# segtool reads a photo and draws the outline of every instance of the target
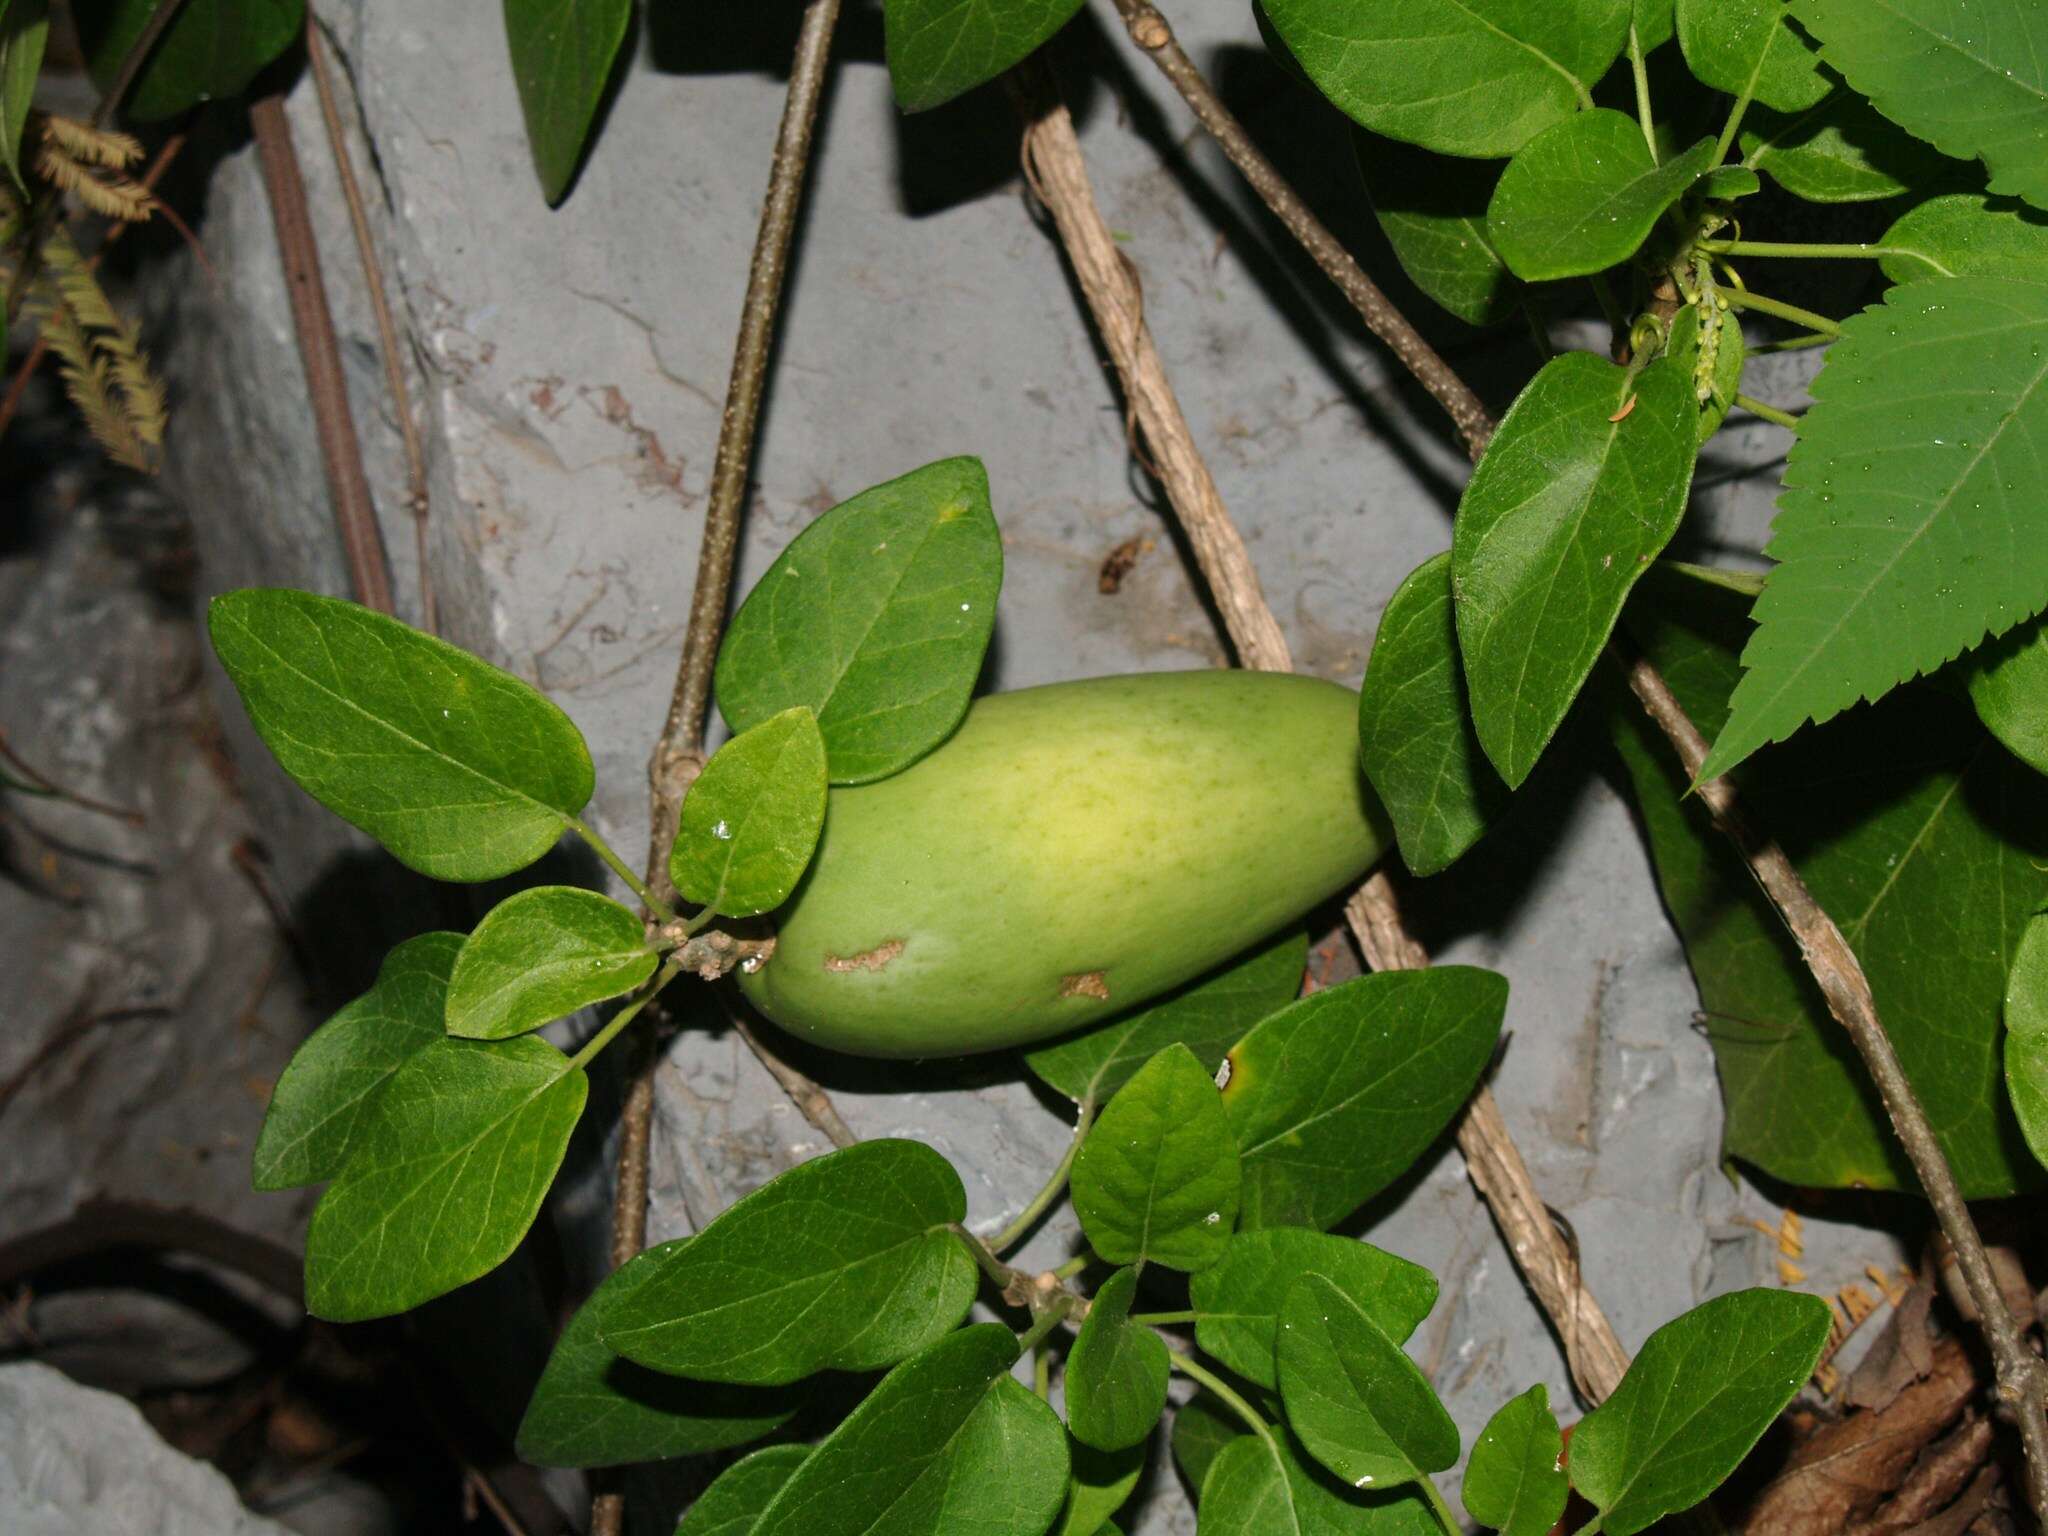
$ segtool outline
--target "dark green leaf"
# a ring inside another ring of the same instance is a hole
[[[1190,1297],[1198,1316],[1196,1337],[1202,1349],[1242,1377],[1268,1389],[1279,1386],[1275,1353],[1280,1306],[1294,1281],[1307,1273],[1325,1277],[1368,1313],[1390,1338],[1404,1343],[1435,1304],[1438,1286],[1431,1271],[1363,1242],[1298,1227],[1273,1227],[1234,1235],[1220,1264],[1190,1279]]]
[[[514,77],[520,98],[529,147],[544,196],[550,205],[560,202],[573,177],[601,103],[632,13],[632,0],[504,0],[503,11]]]
[[[1447,551],[1423,563],[1402,582],[1382,614],[1360,693],[1360,744],[1365,771],[1395,827],[1403,857],[1414,874],[1429,876],[1449,866],[1476,842],[1505,807],[1510,794],[1484,756],[1472,725],[1464,674],[1458,652],[1451,584],[1451,554]]]
[[[450,1035],[479,1039],[501,1039],[523,1034],[589,1006],[635,989],[653,973],[658,958],[648,946],[641,918],[611,899],[577,887],[549,886],[521,891],[490,910],[465,942],[448,985],[446,1028]]]
[[[1245,1426],[1230,1409],[1211,1393],[1202,1391],[1175,1411],[1170,1442],[1173,1457],[1192,1494],[1199,1497],[1209,1470],[1224,1447],[1247,1434]]]
[[[1540,132],[1591,103],[1591,89],[1624,48],[1632,0],[1410,0],[1402,5],[1360,4],[1355,0],[1264,0],[1266,12],[1296,60],[1328,98],[1366,129],[1444,153],[1476,157],[1511,155]]]
[[[1185,1044],[1212,1076],[1227,1050],[1257,1022],[1298,997],[1306,964],[1307,936],[1298,930],[1284,932],[1215,972],[1134,1013],[1027,1053],[1025,1063],[1048,1085],[1078,1102],[1100,1103],[1120,1089],[1147,1061],[1170,1044]]]
[[[661,1374],[618,1357],[598,1336],[600,1305],[595,1296],[574,1314],[555,1346],[519,1427],[515,1450],[523,1461],[542,1466],[587,1468],[637,1463],[721,1450],[760,1439],[788,1420],[803,1402],[801,1389],[744,1387],[698,1382]],[[636,1261],[609,1276],[599,1294],[609,1295],[642,1282],[654,1269]],[[671,1252],[682,1244],[673,1242],[653,1251]]]
[[[1713,159],[1714,141],[1704,138],[1683,154],[1659,164],[1654,161],[1639,123],[1618,111],[1602,108],[1581,113],[1543,132],[1516,154],[1502,173],[1487,208],[1486,226],[1496,251],[1515,275],[1533,281],[1598,273],[1627,259],[1640,247],[1662,214],[1708,171]]]
[[[0,0],[0,160],[17,188],[27,190],[20,169],[21,141],[44,55],[48,31],[48,0]]]
[[[1076,1440],[1103,1452],[1123,1450],[1143,1443],[1159,1420],[1165,1404],[1170,1365],[1166,1345],[1150,1328],[1128,1321],[1138,1276],[1133,1268],[1117,1270],[1099,1289],[1079,1330],[1067,1362],[1065,1388],[1069,1426]]]
[[[1355,1536],[1363,1531],[1375,1536],[1445,1536],[1424,1498],[1411,1488],[1371,1493],[1348,1489],[1311,1464],[1297,1441],[1282,1428],[1268,1436],[1244,1435],[1229,1443],[1219,1453],[1202,1487],[1198,1536]]]
[[[672,881],[687,900],[732,917],[753,916],[785,902],[811,861],[823,825],[827,803],[826,749],[815,718],[808,707],[799,704],[728,740],[705,766],[686,796],[670,861]]]
[[[371,1103],[350,1144],[347,1162],[314,1211],[307,1238],[306,1282],[308,1310],[331,1321],[353,1321],[402,1312],[482,1276],[510,1255],[537,1215],[587,1098],[587,1080],[557,1049],[534,1037],[488,1043],[443,1038],[412,1054]]]
[[[1091,1244],[1100,1256],[1113,1264],[1155,1262],[1194,1272],[1219,1260],[1238,1214],[1240,1175],[1237,1153],[1213,1077],[1186,1046],[1175,1044],[1159,1052],[1117,1093],[1079,1150],[1072,1173],[1072,1203]]]
[[[2028,923],[2014,959],[2005,1006],[2006,1039],[2004,1049],[2004,1065],[2008,1092],[2027,1144],[2037,1160],[2048,1165],[2048,915],[2037,915]]]
[[[1017,1338],[999,1325],[985,1324],[954,1332],[896,1368],[817,1448],[770,1505],[751,1536],[948,1536],[971,1530],[975,1536],[1043,1536],[1066,1497],[1069,1470],[1065,1434],[1052,1410],[1007,1373],[1017,1356]]]
[[[800,1445],[778,1445],[758,1450],[728,1467],[687,1510],[674,1536],[753,1536],[762,1514],[811,1454],[811,1447]]]
[[[1548,1404],[1546,1387],[1539,1383],[1497,1410],[1475,1443],[1464,1474],[1462,1496],[1468,1512],[1481,1524],[1501,1531],[1504,1536],[1545,1536],[1562,1516],[1568,1499],[1568,1479],[1560,1461],[1563,1439]]]
[[[1675,31],[1674,0],[1633,0],[1633,23],[1641,50],[1646,54],[1670,40]]]
[[[374,837],[406,865],[437,878],[477,882],[514,873],[545,854],[591,796],[594,772],[584,741],[566,715],[528,685],[450,645],[353,603],[283,589],[246,589],[215,597],[208,610],[212,642],[259,734],[289,776],[324,805]]]
[[[650,1263],[654,1273],[600,1309],[600,1333],[611,1349],[655,1369],[706,1380],[761,1385],[785,1384],[823,1369],[868,1370],[903,1361],[957,1325],[973,1297],[978,1269],[951,1226],[965,1218],[965,1194],[956,1171],[940,1155],[916,1141],[885,1139],[865,1142],[792,1168],[721,1213],[691,1243]]]
[[[1667,345],[1668,353],[1689,373],[1699,408],[1697,412],[1697,441],[1702,445],[1721,426],[1740,386],[1746,348],[1741,328],[1732,316],[1718,309],[1712,311],[1709,355],[1702,356],[1699,306],[1687,304],[1673,317]]]
[[[1699,184],[1704,197],[1718,201],[1731,201],[1757,194],[1761,189],[1761,180],[1757,172],[1747,167],[1738,165],[1722,165],[1709,171]]]
[[[888,776],[930,751],[955,729],[966,710],[992,629],[1002,570],[1002,551],[984,468],[976,458],[939,461],[841,503],[796,537],[736,613],[717,662],[716,683],[720,708],[735,732],[745,731],[798,704],[811,707],[826,741],[832,783],[862,783]]]
[[[1334,1474],[1355,1488],[1393,1488],[1452,1466],[1461,1448],[1457,1429],[1419,1369],[1370,1314],[1330,1280],[1310,1273],[1292,1283],[1282,1304],[1277,1345],[1280,1387],[1290,1426],[1310,1453]]]
[[[1222,1095],[1242,1159],[1243,1187],[1240,1220],[1245,1229],[1279,1225],[1331,1226],[1392,1181],[1424,1151],[1468,1097],[1495,1046],[1506,1005],[1507,981],[1496,973],[1463,966],[1436,966],[1424,971],[1376,973],[1315,993],[1260,1023],[1229,1053],[1230,1075]]]
[[[277,1190],[326,1181],[341,1172],[361,1121],[375,1095],[409,1057],[442,1037],[449,978],[465,936],[454,933],[427,933],[396,946],[385,957],[372,990],[345,1006],[310,1036],[294,1055],[274,1088],[253,1158],[253,1184],[258,1190]]]
[[[1971,659],[1968,680],[1969,694],[1981,721],[2008,750],[2042,774],[2048,774],[2048,623],[2038,618],[2013,629],[1980,649]]]
[[[1629,1536],[1669,1514],[1689,1508],[1711,1493],[1736,1467],[1813,1371],[1830,1330],[1830,1307],[1816,1296],[1756,1288],[1717,1298],[1682,1315],[1651,1334],[1612,1396],[1578,1424],[1573,1437],[1569,1468],[1571,1484],[1601,1513],[1606,1536]]]
[[[1352,134],[1357,160],[1376,216],[1403,270],[1419,289],[1448,311],[1474,325],[1490,325],[1512,312],[1520,296],[1517,283],[1492,245],[1486,229],[1486,210],[1502,168],[1497,162],[1451,158],[1358,130]]]
[[[239,96],[261,70],[299,39],[304,19],[303,0],[187,0],[151,54],[121,107],[127,118],[145,123],[171,117],[203,102]],[[91,74],[103,90],[112,88],[123,62],[162,0],[74,0],[73,8]]]
[[[896,101],[908,113],[935,107],[1003,74],[1059,31],[1080,7],[1081,0],[884,0],[885,48]]]
[[[1818,51],[1790,24],[1790,12],[1783,0],[1676,0],[1676,31],[1690,71],[1703,83],[1733,95],[1748,97],[1780,111],[1797,112],[1815,105],[1830,92],[1831,82],[1820,72]]]
[[[1103,1532],[1116,1533],[1109,1519],[1129,1499],[1149,1459],[1149,1445],[1145,1440],[1118,1452],[1100,1452],[1078,1441],[1070,1441],[1071,1481],[1067,1501],[1053,1536],[1096,1536]]]
[[[1821,42],[1822,58],[1891,120],[1955,158],[1981,158],[1990,172],[1989,191],[2019,196],[2038,206],[2048,205],[2048,16],[2029,0],[1976,0],[1961,6],[1950,0],[1793,0],[1793,13]]]
[[[1956,277],[1894,287],[1883,304],[1849,319],[1812,388],[1815,404],[1802,420],[1767,552],[1778,562],[1753,612],[1759,627],[1743,653],[1744,674],[1701,776],[1722,774],[1758,748],[1952,660],[1958,653],[2036,613],[2048,598],[2048,541],[2038,537],[2039,470],[2048,436],[2048,285],[1990,277]]]
[[[1536,765],[1605,646],[1628,592],[1674,533],[1683,515],[1698,438],[1698,409],[1686,364],[1662,358],[1635,375],[1590,353],[1572,351],[1551,360],[1512,405],[1464,492],[1454,526],[1452,577],[1459,644],[1478,740],[1506,784],[1518,787]]]
[[[1740,140],[1747,166],[1766,172],[1787,191],[1810,202],[1829,203],[1868,201],[1893,196],[1926,182],[1952,163],[1878,114],[1855,91],[1840,86],[1818,106],[1798,114],[1778,114],[1756,106],[1746,114]]]
[[[2035,282],[2048,281],[2048,216],[2016,199],[1989,197],[1980,193],[1957,193],[1928,199],[1899,218],[1879,241],[1881,269],[1896,283],[1950,276],[1987,276],[2017,278]]]

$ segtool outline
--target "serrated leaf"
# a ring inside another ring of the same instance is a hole
[[[2014,958],[2005,1003],[2004,1071],[2009,1097],[2028,1146],[2037,1160],[2048,1165],[2048,915],[2036,915],[2028,922]]]
[[[2048,774],[2048,623],[2038,618],[1989,643],[1969,659],[1968,690],[1979,719],[2010,752],[2040,773]]]
[[[596,893],[576,887],[547,885],[516,893],[489,911],[464,943],[448,985],[446,1027],[449,1035],[477,1039],[502,1039],[524,1034],[584,1008],[631,991],[651,976],[659,959],[648,946],[642,920],[622,905]]]
[[[558,1339],[519,1426],[515,1448],[520,1458],[533,1465],[582,1469],[638,1463],[722,1450],[763,1438],[789,1419],[805,1401],[803,1389],[744,1387],[698,1382],[658,1373],[620,1357],[603,1343],[598,1330],[599,1307],[594,1296],[573,1316]],[[607,1278],[601,1294],[642,1282],[653,1269],[628,1265]],[[653,1251],[672,1251],[683,1244],[670,1242]]]
[[[1136,1012],[1027,1053],[1024,1061],[1045,1083],[1079,1103],[1103,1103],[1155,1055],[1171,1044],[1185,1044],[1212,1076],[1229,1047],[1259,1021],[1299,996],[1309,947],[1304,932],[1284,932],[1205,977]]]
[[[504,0],[503,12],[515,83],[519,94],[531,157],[547,203],[558,204],[572,181],[604,95],[632,14],[632,0]]]
[[[1676,0],[1675,27],[1689,69],[1698,81],[1732,95],[1751,98],[1779,111],[1797,112],[1818,104],[1831,90],[1831,81],[1820,71],[1818,50],[1791,25],[1791,13],[1784,0]]]
[[[563,712],[526,684],[455,647],[353,603],[284,589],[246,589],[217,596],[207,610],[212,642],[257,731],[286,773],[315,799],[374,838],[408,866],[435,878],[479,882],[514,873],[547,852],[591,796],[595,776],[584,740]]]
[[[1815,107],[1799,114],[1779,114],[1754,106],[1745,117],[1739,141],[1748,167],[1766,172],[1787,191],[1804,200],[1821,203],[1862,202],[1890,197],[1924,184],[1951,162],[1874,111],[1858,93],[1841,86]]]
[[[1713,1299],[1654,1331],[1611,1396],[1575,1427],[1569,1463],[1570,1482],[1601,1514],[1607,1536],[1631,1536],[1664,1516],[1696,1505],[1724,1481],[1809,1377],[1828,1338],[1832,1313],[1819,1297],[1756,1288]]]
[[[954,730],[965,712],[990,637],[1002,572],[1002,549],[981,461],[965,457],[939,461],[841,503],[799,534],[750,593],[733,620],[716,665],[716,690],[721,711],[737,734],[799,704],[811,707],[825,740],[832,783],[865,783],[894,773],[934,748]]]
[[[1234,1235],[1217,1265],[1191,1278],[1190,1299],[1198,1315],[1195,1334],[1202,1349],[1240,1376],[1271,1390],[1279,1385],[1275,1351],[1281,1304],[1293,1282],[1307,1273],[1323,1276],[1368,1313],[1391,1339],[1404,1343],[1436,1303],[1437,1278],[1425,1268],[1360,1241],[1297,1227],[1273,1227]]]
[[[1074,1439],[1069,1444],[1071,1478],[1067,1501],[1053,1536],[1098,1536],[1105,1532],[1113,1536],[1116,1530],[1109,1520],[1129,1499],[1149,1461],[1149,1445],[1146,1440],[1116,1452],[1100,1452]]]
[[[776,1445],[751,1453],[724,1470],[687,1509],[673,1536],[753,1536],[763,1513],[811,1454],[809,1445]]]
[[[1631,0],[1579,0],[1569,6],[1550,0],[1414,0],[1402,5],[1362,5],[1353,0],[1265,0],[1265,10],[1295,59],[1326,96],[1362,126],[1384,135],[1444,153],[1476,157],[1512,155],[1537,134],[1591,103],[1591,88],[1623,50],[1631,12]]]
[[[951,1334],[895,1368],[823,1442],[771,1502],[751,1536],[949,1536],[969,1530],[976,1536],[1043,1536],[1065,1499],[1069,1469],[1065,1433],[1051,1409],[1007,1373],[1017,1356],[1017,1338],[999,1325],[983,1324]]]
[[[1453,1465],[1461,1449],[1457,1429],[1421,1371],[1369,1313],[1326,1277],[1309,1273],[1290,1285],[1281,1308],[1277,1347],[1280,1388],[1289,1424],[1306,1449],[1324,1466],[1354,1488],[1397,1487]]]
[[[978,1270],[951,1227],[965,1217],[965,1193],[956,1171],[937,1153],[915,1141],[881,1138],[825,1155],[785,1172],[723,1212],[681,1250],[633,1261],[654,1271],[600,1308],[600,1335],[617,1353],[658,1370],[705,1380],[757,1385],[782,1385],[824,1369],[869,1370],[901,1362],[956,1326],[973,1298]]]
[[[772,717],[726,742],[705,766],[685,798],[670,859],[671,878],[685,899],[728,916],[745,917],[769,911],[786,901],[811,861],[824,823],[827,804],[826,748],[814,714],[801,704]]]
[[[455,933],[429,933],[403,942],[387,953],[371,990],[343,1007],[299,1046],[274,1088],[253,1157],[253,1188],[279,1190],[325,1181],[339,1175],[369,1105],[402,1064],[417,1052],[442,1037],[448,981],[465,936]]]
[[[1491,325],[1511,313],[1520,300],[1519,286],[1494,248],[1486,228],[1486,210],[1502,168],[1497,162],[1450,158],[1355,128],[1352,136],[1357,161],[1376,217],[1404,272],[1426,295],[1454,315],[1476,326]]]
[[[1956,193],[1932,198],[1909,210],[1892,225],[1878,243],[1880,264],[1886,276],[1898,284],[1951,276],[1989,276],[2048,282],[2048,216],[2016,199],[1989,197],[1980,193]]]
[[[2048,15],[2023,0],[1793,0],[1793,13],[1821,42],[1822,58],[1887,117],[1952,157],[1982,159],[1990,175],[1989,190],[2048,207]]]
[[[1105,1453],[1142,1444],[1158,1422],[1165,1405],[1170,1364],[1165,1344],[1150,1328],[1130,1323],[1129,1316],[1136,1289],[1136,1269],[1118,1269],[1097,1291],[1074,1342],[1066,1365],[1065,1388],[1069,1427],[1076,1440]]]
[[[1634,374],[1590,353],[1569,352],[1551,360],[1513,403],[1463,493],[1453,530],[1452,578],[1459,645],[1477,737],[1493,767],[1510,788],[1523,783],[1561,724],[1603,649],[1630,589],[1676,531],[1684,510],[1698,439],[1690,370],[1667,357]]]
[[[1495,249],[1512,273],[1530,282],[1591,274],[1621,263],[1636,252],[1664,212],[1707,172],[1713,161],[1714,141],[1704,138],[1681,155],[1657,164],[1637,122],[1616,110],[1601,108],[1583,112],[1542,132],[1516,153],[1501,175],[1488,204],[1485,226]]]
[[[557,1049],[531,1036],[488,1043],[443,1038],[411,1055],[372,1102],[352,1139],[347,1161],[313,1213],[307,1237],[306,1282],[308,1311],[330,1321],[356,1321],[405,1311],[480,1277],[508,1257],[532,1223],[555,1176],[585,1102],[588,1079]]]
[[[1366,1530],[1374,1536],[1444,1536],[1424,1498],[1408,1487],[1388,1493],[1347,1489],[1310,1461],[1297,1439],[1280,1428],[1267,1435],[1243,1435],[1221,1448],[1202,1486],[1197,1536],[1352,1536]]]
[[[1461,966],[1435,966],[1424,971],[1371,974],[1313,994],[1261,1022],[1229,1053],[1230,1075],[1222,1093],[1244,1170],[1239,1222],[1244,1229],[1288,1224],[1328,1228],[1383,1188],[1419,1157],[1465,1101],[1494,1049],[1508,997],[1506,979],[1492,972]]]
[[[1174,1044],[1160,1051],[1116,1094],[1080,1148],[1072,1171],[1071,1202],[1093,1249],[1106,1261],[1118,1264],[1153,1262],[1188,1271],[1201,1270],[1221,1258],[1238,1210],[1240,1174],[1237,1153],[1213,1077],[1185,1045]]]
[[[1079,9],[1082,0],[884,0],[885,51],[896,102],[906,113],[934,108],[1004,73],[1057,33]]]
[[[1741,326],[1732,316],[1716,309],[1712,322],[1711,357],[1701,358],[1700,308],[1688,303],[1673,317],[1667,343],[1668,354],[1690,374],[1698,407],[1697,418],[1697,442],[1702,445],[1719,429],[1739,389],[1746,352]]]
[[[1451,583],[1452,554],[1447,551],[1424,562],[1404,580],[1384,609],[1369,658],[1360,696],[1360,745],[1365,772],[1392,822],[1405,863],[1417,875],[1433,875],[1452,864],[1479,839],[1507,805],[1509,792],[1486,759],[1472,724],[1464,672],[1459,658]]]
[[[1170,1438],[1171,1454],[1192,1496],[1199,1498],[1209,1470],[1224,1447],[1247,1434],[1245,1426],[1222,1401],[1205,1389],[1175,1410]]]
[[[1463,1477],[1462,1495],[1467,1511],[1482,1525],[1497,1529],[1505,1536],[1545,1536],[1563,1515],[1568,1497],[1568,1478],[1561,1464],[1562,1436],[1548,1404],[1547,1389],[1541,1382],[1499,1408],[1476,1440]]]
[[[2048,453],[2048,286],[1990,277],[1958,277],[1894,287],[1884,303],[1849,319],[1812,388],[1813,400],[1790,456],[1768,553],[1777,562],[1753,611],[1759,627],[1746,649],[1728,724],[1715,739],[1701,776],[1722,774],[1760,747],[1884,692],[2039,611],[2048,596],[2048,541],[2039,536],[2039,467]]]
[[[20,169],[21,142],[44,55],[48,31],[48,0],[0,0],[0,162],[18,189],[27,190]]]
[[[260,72],[298,39],[304,23],[303,0],[187,0],[158,43],[122,103],[122,114],[133,121],[152,122],[174,116],[204,102],[238,97]],[[103,91],[112,87],[130,50],[140,37],[161,0],[75,0],[72,7],[91,74]]]

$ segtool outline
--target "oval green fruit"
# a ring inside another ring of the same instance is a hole
[[[945,1057],[1041,1040],[1126,1010],[1207,971],[1359,878],[1392,842],[1357,762],[1355,692],[1314,678],[1236,670],[1121,676],[1028,689],[978,700],[948,742],[901,774],[872,784],[833,788],[816,862],[779,914],[777,950],[741,987],[765,1016],[808,1040],[859,1055]]]

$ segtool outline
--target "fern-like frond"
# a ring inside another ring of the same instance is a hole
[[[42,272],[27,307],[56,358],[67,390],[94,437],[115,461],[144,472],[153,472],[168,420],[163,390],[139,344],[139,327],[119,317],[69,236],[60,226],[44,241]]]
[[[56,290],[41,284],[25,308],[37,319],[41,336],[57,360],[67,392],[96,441],[113,460],[146,473],[153,469],[150,452],[123,408],[114,386],[110,360],[98,351],[91,336]]]

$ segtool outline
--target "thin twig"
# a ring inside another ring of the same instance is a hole
[[[13,748],[4,731],[0,731],[0,759],[26,780],[29,791],[69,803],[79,808],[122,821],[133,827],[146,826],[146,818],[140,810],[113,804],[67,789],[28,762]]]

